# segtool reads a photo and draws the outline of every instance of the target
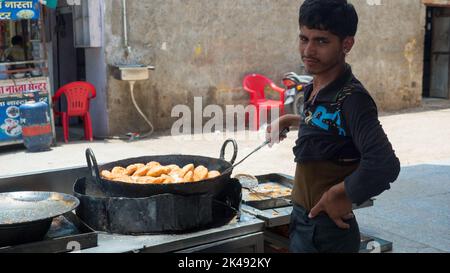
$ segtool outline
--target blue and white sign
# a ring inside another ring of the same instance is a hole
[[[6,80],[0,81],[0,146],[5,143],[22,140],[22,128],[20,122],[20,106],[30,100],[21,95],[25,92],[31,90],[41,90],[40,94],[40,100],[50,105],[51,101],[49,90],[49,85],[48,78],[41,78],[19,79],[14,81],[10,80]],[[48,113],[51,118],[52,111],[49,106]]]
[[[10,99],[0,98],[0,141],[6,141],[17,140],[22,138],[22,129],[20,125],[20,117],[19,106],[27,101],[26,99]]]
[[[40,5],[39,0],[0,0],[0,20],[35,20],[39,19],[40,15]]]

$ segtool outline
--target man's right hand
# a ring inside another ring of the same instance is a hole
[[[266,134],[266,140],[269,141],[269,147],[271,147],[275,144],[279,143],[285,139],[287,135],[281,135],[279,134],[283,132],[283,130],[288,129],[292,126],[299,126],[301,119],[301,117],[297,115],[287,114],[288,115],[284,115],[275,121],[269,126],[267,127]]]
[[[266,141],[269,141],[269,147],[271,147],[275,144],[277,144],[284,140],[286,137],[286,135],[280,135],[283,130],[287,128],[289,128],[290,127],[284,124],[284,119],[280,118],[270,124],[267,128],[266,133]]]

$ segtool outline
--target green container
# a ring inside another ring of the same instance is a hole
[[[46,0],[46,4],[45,5],[50,8],[55,9],[56,9],[56,8],[58,4],[58,0]]]

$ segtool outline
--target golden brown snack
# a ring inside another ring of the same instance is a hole
[[[183,180],[186,182],[194,182],[194,175],[193,171],[188,171],[184,177]]]
[[[184,176],[181,176],[182,169],[181,168],[179,169],[173,169],[173,170],[169,172],[169,175],[175,178],[177,177],[181,177],[181,178]]]
[[[160,166],[155,166],[149,170],[146,174],[146,176],[159,177],[164,174],[168,174],[170,171],[171,170],[167,167],[163,166],[158,165]]]
[[[174,164],[169,165],[165,166],[170,169],[170,170],[169,174],[174,172],[175,171],[181,170],[181,169],[178,165]]]
[[[216,177],[221,175],[221,173],[215,170],[209,171],[205,166],[201,165],[195,167],[194,164],[188,164],[181,168],[177,164],[172,164],[165,166],[161,165],[159,162],[153,161],[146,164],[139,163],[131,164],[125,168],[118,166],[114,167],[111,171],[105,170],[101,172],[101,177],[105,179],[116,181],[120,181],[128,183],[147,184],[151,183],[154,184],[163,184],[161,183],[169,184],[174,183],[195,182]]]
[[[209,171],[208,174],[207,179],[209,179],[217,177],[221,175],[220,172],[219,172],[215,170],[211,171]]]
[[[111,172],[107,170],[103,170],[101,173],[101,177],[108,180],[113,180],[115,177]]]
[[[164,183],[165,179],[166,178],[159,176],[161,177],[154,178],[154,181],[153,179],[152,184],[160,184]]]
[[[160,163],[155,161],[150,161],[152,162],[149,162],[145,165],[148,166],[151,168],[162,165]]]
[[[180,183],[184,182],[184,181],[183,177],[181,177],[179,176],[179,172],[172,172],[169,174],[173,179],[174,180],[173,183]]]
[[[201,165],[199,166],[197,166],[194,170],[194,178],[193,176],[194,181],[200,181],[206,179],[208,175],[208,169],[205,167]]]
[[[117,166],[113,168],[111,172],[114,176],[119,176],[123,175],[127,172],[125,168],[118,166]]]
[[[137,164],[131,164],[133,165],[129,165],[126,169],[126,173],[125,174],[129,176],[133,175],[137,170],[139,168]]]
[[[163,183],[166,184],[170,184],[175,182],[175,179],[171,176],[163,174],[161,177],[165,179],[164,180]]]
[[[145,164],[141,163],[137,163],[132,165],[136,165],[138,169],[143,167],[146,166]]]
[[[151,169],[149,168],[151,167],[145,166],[143,167],[142,167],[136,170],[136,172],[132,175],[135,176],[146,176],[147,172]]]
[[[178,173],[180,177],[184,177],[189,171],[194,171],[194,164],[189,164],[185,166],[178,172],[180,173]]]
[[[128,183],[134,183],[134,181],[130,176],[124,175],[120,175],[122,176],[118,176],[111,180],[116,181]]]
[[[139,176],[141,177],[133,177],[133,181],[134,179],[135,183],[142,184],[149,184],[153,183],[153,182],[155,178],[151,177],[143,176]]]

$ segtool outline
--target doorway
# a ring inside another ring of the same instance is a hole
[[[423,96],[433,98],[450,99],[450,8],[434,7],[427,7],[427,16],[425,42],[424,65],[424,83]]]
[[[54,73],[53,77],[54,81],[54,88],[55,92],[61,87],[69,83],[76,81],[86,81],[85,51],[84,48],[75,48],[74,35],[73,12],[72,7],[66,6],[60,6],[56,9],[55,16],[54,39],[53,43],[54,53]],[[81,129],[83,129],[83,121],[78,117],[72,117],[69,122],[71,133],[75,130],[77,135],[82,135]],[[62,110],[66,109],[66,101],[63,97],[59,101],[57,107]],[[60,127],[62,124],[60,118],[55,123]],[[57,128],[57,132],[61,134],[61,128]],[[59,135],[57,139],[62,139]]]
[[[57,64],[56,86],[56,89],[68,83],[79,80],[84,81],[86,77],[85,72],[85,58],[84,49],[80,48],[75,48],[74,37],[74,31],[72,9],[62,8],[57,10],[56,17],[56,40],[57,56],[56,60]]]

